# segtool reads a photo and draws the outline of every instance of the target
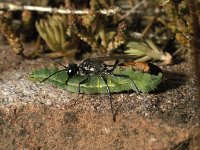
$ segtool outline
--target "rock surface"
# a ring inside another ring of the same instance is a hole
[[[17,56],[5,45],[0,48],[0,135],[0,149],[61,149],[106,149],[110,150],[127,149],[173,149],[171,150],[199,149],[198,144],[200,137],[198,131],[199,126],[198,105],[196,81],[194,70],[190,60],[162,68],[164,76],[162,83],[157,90],[148,94],[142,94],[138,96],[134,93],[128,93],[112,94],[114,106],[117,113],[116,119],[116,123],[112,122],[112,117],[107,95],[79,95],[62,90],[47,83],[35,83],[27,79],[27,76],[31,71],[40,67],[48,66],[51,64],[42,59],[28,60],[21,59]]]

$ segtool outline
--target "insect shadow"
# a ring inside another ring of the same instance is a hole
[[[175,89],[179,87],[187,82],[188,78],[185,74],[181,73],[179,73],[171,72],[167,71],[162,72],[165,74],[165,77],[161,83],[158,87],[154,92],[158,93],[162,93],[167,91],[171,89]]]
[[[113,121],[116,122],[116,113],[114,113],[114,111],[112,101],[110,88],[108,85],[106,77],[108,75],[110,75],[117,78],[125,78],[130,80],[137,94],[141,94],[140,93],[135,83],[128,75],[120,74],[114,74],[114,71],[119,64],[119,59],[117,60],[114,61],[116,62],[112,65],[109,65],[105,64],[103,60],[96,58],[91,58],[83,60],[79,65],[78,65],[74,63],[71,63],[67,66],[64,65],[54,60],[50,60],[64,67],[64,69],[57,71],[50,75],[46,78],[39,82],[43,82],[47,80],[54,75],[61,72],[65,71],[68,76],[67,81],[66,79],[66,84],[68,84],[68,81],[74,77],[76,75],[80,75],[85,76],[85,79],[81,80],[78,84],[78,85],[77,89],[79,94],[81,93],[81,85],[86,83],[89,81],[90,77],[94,75],[98,75],[104,82],[106,86],[107,91],[109,98],[110,105],[112,114]],[[44,59],[48,59],[49,60],[50,59],[46,58]]]

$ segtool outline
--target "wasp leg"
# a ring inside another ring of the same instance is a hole
[[[72,76],[68,76],[68,77],[65,83],[66,83],[67,86],[69,80],[70,79],[74,76],[70,77]]]
[[[114,77],[126,78],[130,80],[132,82],[134,89],[138,95],[139,94],[140,94],[139,90],[136,85],[134,81],[127,75],[117,74],[113,74]]]
[[[115,65],[106,65],[111,67],[113,68],[107,70],[108,73],[112,73],[116,68],[119,64],[119,60],[116,60],[114,64]]]
[[[54,75],[60,72],[67,71],[67,69],[64,69],[57,71],[52,74],[46,78],[39,82],[41,83],[45,81]]]
[[[106,78],[102,75],[99,76],[104,80],[104,84],[105,83],[107,87],[107,91],[109,98],[111,109],[113,120],[113,122],[116,122],[116,116],[113,109],[112,101],[110,89],[107,83],[107,82]]]
[[[78,94],[80,94],[80,85],[85,83],[89,80],[89,76],[87,76],[86,79],[83,80],[79,82],[78,87]]]

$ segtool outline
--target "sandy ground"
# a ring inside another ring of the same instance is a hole
[[[171,149],[173,150],[200,149],[198,143],[200,137],[197,131],[199,126],[198,105],[196,81],[194,70],[192,63],[192,57],[180,63],[169,66],[163,67],[163,79],[162,83],[157,90],[148,94],[140,94],[143,96],[138,96],[134,93],[128,93],[112,94],[115,110],[117,114],[116,119],[116,123],[112,122],[112,117],[108,100],[108,96],[99,94],[95,95],[90,95],[70,93],[46,83],[36,83],[27,79],[27,75],[33,70],[46,66],[50,66],[50,63],[43,59],[25,60],[15,55],[8,46],[1,46],[0,49],[0,133],[0,149],[4,150],[17,149],[106,149],[110,150],[127,149]],[[145,97],[146,101],[142,98]]]

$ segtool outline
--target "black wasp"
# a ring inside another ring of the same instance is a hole
[[[95,75],[93,74],[99,75],[104,82],[107,87],[107,91],[111,108],[113,119],[114,123],[116,120],[115,114],[114,112],[112,102],[111,94],[110,89],[107,82],[105,75],[110,75],[114,77],[123,78],[129,78],[132,83],[135,91],[139,94],[139,91],[135,83],[128,75],[118,74],[114,74],[113,72],[119,64],[119,59],[117,59],[113,65],[108,65],[104,63],[103,57],[101,58],[92,58],[86,59],[83,61],[78,65],[74,63],[70,63],[67,67],[62,64],[53,60],[55,62],[64,67],[65,68],[56,72],[55,72],[40,82],[43,82],[50,78],[52,76],[60,72],[66,71],[68,76],[68,80],[67,78],[66,83],[67,85],[68,81],[76,75],[78,75],[77,74],[86,76],[86,78],[79,82],[78,87],[78,92],[79,94],[81,90],[80,88],[81,84],[83,84],[87,82],[90,78],[90,76]]]

